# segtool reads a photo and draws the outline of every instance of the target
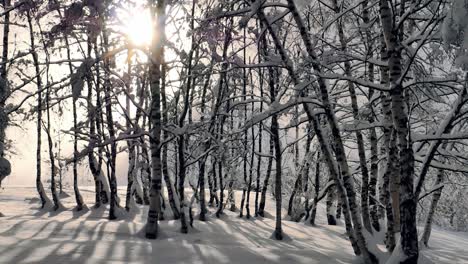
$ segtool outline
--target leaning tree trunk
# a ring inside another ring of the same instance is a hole
[[[353,180],[350,173],[340,132],[338,126],[335,114],[332,109],[327,88],[325,81],[321,76],[321,70],[317,56],[314,52],[312,42],[305,27],[301,17],[296,8],[294,1],[288,0],[288,8],[300,30],[300,34],[305,44],[307,53],[310,57],[312,66],[316,74],[318,85],[318,90],[323,106],[324,111],[331,129],[334,143],[336,158],[336,163],[332,158],[329,143],[321,134],[319,124],[315,124],[316,119],[309,104],[303,103],[307,115],[310,120],[314,121],[314,129],[317,135],[327,162],[334,178],[339,184],[338,171],[339,164],[341,177],[348,199],[342,203],[347,207],[345,211],[345,219],[348,223],[346,226],[349,230],[350,218],[354,224],[354,230],[347,232],[354,250],[357,255],[362,254],[366,263],[374,263],[377,261],[375,256],[368,249],[366,240],[362,232],[362,223],[357,208]],[[285,50],[275,31],[267,18],[261,8],[259,8],[257,14],[259,18],[266,26],[281,57],[283,63],[295,85],[299,85],[299,81],[291,61],[287,55]],[[345,192],[339,187],[340,196],[345,199],[347,198],[341,194]]]
[[[468,71],[465,75],[465,83],[463,89],[459,92],[457,100],[454,103],[450,112],[444,118],[439,126],[435,135],[441,137],[446,134],[450,134],[454,126],[453,122],[457,119],[464,104],[468,91],[466,86],[466,82],[468,79]],[[421,167],[415,190],[414,198],[417,202],[420,198],[420,193],[424,184],[424,181],[432,161],[442,141],[439,138],[438,140],[432,141],[428,149]],[[434,193],[430,210],[427,218],[422,240],[423,244],[427,247],[428,242],[431,230],[432,218],[442,191],[443,186]],[[443,171],[439,170],[437,176],[436,185],[441,184],[443,176]],[[447,145],[442,145],[444,149]]]
[[[308,176],[310,169],[310,165],[312,161],[313,157],[313,153],[310,152],[310,147],[312,139],[315,135],[309,132],[306,142],[304,157],[301,166],[299,166],[299,162],[296,162],[296,180],[288,202],[288,214],[292,221],[300,221],[302,217],[308,214],[308,199],[305,186],[307,186]],[[296,143],[295,158],[297,160],[299,160],[299,149],[298,142]],[[299,132],[296,128],[296,141],[299,137]],[[302,206],[302,200],[303,196],[305,199],[305,206]],[[298,120],[296,118],[296,123]]]
[[[301,169],[299,169],[299,165],[298,164],[296,171],[295,169],[296,174],[296,178],[293,189],[289,198],[288,202],[288,206],[287,215],[291,217],[291,220],[295,221],[299,221],[301,219],[299,218],[298,217],[297,210],[301,210],[298,207],[299,204],[296,202],[302,198],[298,194],[298,192],[302,192],[303,186],[302,188],[303,183],[302,182],[304,177],[303,174],[306,169],[307,163],[308,163],[309,153],[305,153],[307,154],[304,157],[303,164]]]
[[[363,136],[360,130],[356,130],[355,132],[357,143],[359,161],[359,165],[361,172],[362,177],[361,188],[361,209],[363,224],[366,229],[369,233],[372,233],[372,229],[371,225],[369,209],[369,174],[366,161],[366,155]],[[359,121],[359,105],[358,107],[355,85],[353,82],[349,81],[347,83],[349,92],[351,99],[351,104],[352,112],[354,120]],[[343,26],[343,22],[338,18],[337,25],[338,34],[341,46],[341,51],[345,54],[347,51],[347,40],[345,36]],[[345,75],[352,77],[351,68],[351,64],[349,60],[344,61],[344,67]],[[333,0],[332,3],[335,13],[339,16],[341,9],[338,5],[337,0]]]
[[[437,177],[436,181],[434,185],[434,188],[438,188],[434,191],[429,211],[426,220],[424,228],[422,237],[421,242],[425,247],[428,247],[428,244],[431,233],[433,217],[435,213],[437,206],[438,203],[441,196],[444,185],[441,185],[443,181],[444,171],[440,168],[437,173]]]

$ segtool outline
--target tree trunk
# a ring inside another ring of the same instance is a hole
[[[72,103],[73,117],[73,135],[74,139],[73,144],[73,187],[75,196],[75,200],[77,205],[75,209],[79,211],[83,210],[86,206],[83,201],[83,199],[80,193],[78,185],[78,174],[77,170],[78,162],[78,134],[77,111],[76,100],[79,98],[73,97]],[[66,46],[68,65],[70,74],[74,74],[73,69],[71,58],[70,44],[67,35],[65,35],[64,38]],[[62,14],[59,8],[57,11],[62,20]]]
[[[46,74],[47,78],[46,99],[46,103],[47,123],[46,130],[48,142],[49,152],[49,156],[51,169],[51,179],[50,183],[51,183],[50,187],[53,201],[54,205],[53,210],[56,211],[60,208],[63,207],[60,202],[56,190],[56,174],[57,168],[55,165],[55,159],[53,149],[53,141],[51,135],[51,129],[50,106],[50,98],[49,75],[49,63],[50,57],[47,48],[45,48],[46,60]],[[39,24],[39,28],[41,32],[41,36],[44,37],[41,28]]]
[[[362,176],[361,189],[361,208],[363,223],[364,226],[369,233],[372,233],[372,229],[370,220],[369,205],[368,201],[369,195],[369,174],[366,162],[366,156],[363,136],[360,130],[356,130],[355,134],[356,136],[359,160],[359,165],[361,172]],[[357,97],[354,83],[348,80],[347,84],[351,99],[351,104],[352,112],[354,120],[359,120],[359,107],[357,101]],[[341,46],[341,51],[345,53],[347,52],[347,44],[341,19],[338,19],[337,26],[338,34]],[[351,64],[349,60],[344,61],[344,67],[345,75],[352,77],[351,68]],[[332,1],[334,10],[337,15],[340,14],[341,10],[336,0]]]
[[[387,163],[386,168],[384,172],[382,190],[383,192],[381,201],[384,207],[386,213],[387,227],[385,239],[385,243],[388,250],[391,252],[395,249],[395,232],[396,234],[395,223],[394,206],[390,198],[390,178],[394,177],[399,175],[396,168],[397,159],[396,152],[397,152],[395,131],[393,131],[390,136],[390,138],[386,138],[384,131],[384,140],[388,139],[387,148],[387,157],[386,159]]]
[[[216,167],[215,162],[213,158],[211,158],[212,160],[212,168],[208,173],[208,180],[210,192],[210,196],[209,203],[208,201],[209,206],[218,206],[219,204],[219,199],[217,193],[217,186],[216,171]]]
[[[380,231],[380,227],[376,199],[376,190],[378,175],[378,142],[376,130],[373,126],[369,131],[370,153],[371,157],[370,158],[371,162],[370,169],[369,194],[370,199],[369,200],[370,214],[372,227],[378,232]],[[367,58],[372,58],[374,54],[374,41],[371,34],[371,26],[364,26],[365,35],[364,40],[367,45],[367,49],[366,54]],[[369,88],[369,105],[370,111],[368,120],[371,124],[375,122],[373,104],[374,90]],[[369,14],[368,2],[367,0],[362,3],[362,15],[363,25],[369,25],[370,21]],[[367,73],[368,81],[372,83],[374,82],[374,64],[369,62],[368,61]]]
[[[247,156],[248,134],[248,130],[243,130],[243,155],[242,159],[243,171],[242,198],[241,196],[240,212],[239,216],[243,218],[243,212],[247,189]],[[242,77],[243,81],[242,88],[242,100],[246,102],[246,95],[247,79],[246,68],[242,68]],[[247,122],[247,104],[244,104],[243,112],[244,122]],[[243,60],[244,66],[246,63],[246,49],[243,49]],[[245,47],[246,39],[246,30],[244,27],[243,32],[243,41]]]
[[[248,220],[251,216],[250,209],[250,195],[252,187],[253,173],[254,167],[255,147],[255,141],[254,126],[251,127],[251,132],[252,144],[250,161],[249,172],[247,189],[246,204],[245,206],[246,210],[246,217]],[[251,68],[249,71],[250,79],[250,83],[253,84]],[[254,85],[252,85],[252,92],[251,90],[252,96],[252,100],[255,98],[253,97],[254,91]],[[252,106],[251,112],[254,113],[254,103],[252,102],[251,108]]]
[[[96,131],[95,136],[95,140],[98,141],[99,140],[104,141],[105,136],[103,126],[103,110],[101,94],[101,71],[98,63],[95,65],[96,85],[95,87],[96,91],[96,108],[94,109],[95,123],[95,127]],[[95,172],[98,177],[98,181],[99,186],[97,186],[100,192],[100,199],[102,204],[106,204],[109,202],[110,194],[110,187],[102,169],[103,159],[103,153],[105,152],[105,148],[101,145],[98,149],[98,158],[97,163],[93,154],[92,156],[92,160],[90,164],[94,164]],[[94,42],[94,49],[95,57],[99,56],[97,41],[96,39]]]
[[[204,221],[206,220],[206,214],[207,212],[205,196],[205,174],[206,164],[208,157],[208,152],[205,157],[203,157],[199,162],[199,174],[200,196],[200,211],[199,220]],[[206,93],[210,82],[211,74],[207,74],[204,85],[202,91],[200,117],[200,123],[204,123],[205,119],[206,97]],[[209,180],[210,198],[209,203],[212,203],[212,199],[214,199],[213,188],[213,184],[209,176]],[[203,151],[204,153],[208,151],[210,144],[210,139],[206,137],[205,141]],[[214,124],[209,126],[210,128],[215,125]]]
[[[433,216],[434,216],[437,206],[438,203],[442,193],[443,187],[443,186],[444,185],[440,186],[442,184],[444,175],[444,171],[441,169],[439,169],[437,174],[437,178],[435,184],[434,183],[434,188],[438,188],[433,194],[431,203],[429,211],[426,220],[425,224],[421,241],[424,246],[428,248],[428,243],[431,233]]]
[[[336,192],[335,188],[330,188],[330,190],[328,191],[326,203],[327,221],[328,225],[336,225],[336,219],[335,217],[336,207],[333,207],[336,194]]]
[[[125,210],[130,211],[131,207],[133,203],[134,179],[134,175],[136,159],[135,150],[135,144],[134,139],[127,140],[128,152],[128,160],[127,183]],[[131,74],[131,58],[129,56],[127,66],[127,78],[126,88],[127,90],[125,115],[126,117],[126,127],[129,132],[132,128],[130,109],[130,100],[129,96],[131,95],[131,85],[132,81]]]
[[[274,113],[271,117],[271,135],[274,148],[275,156],[275,191],[276,213],[275,230],[273,234],[274,238],[278,240],[283,240],[282,221],[281,222],[282,213],[282,153],[280,141],[279,132],[278,116]],[[276,99],[276,83],[275,78],[276,78],[274,70],[270,67],[268,68],[269,76],[269,85],[270,99],[273,103]]]
[[[117,211],[119,207],[117,193],[116,165],[117,144],[115,140],[115,131],[113,117],[112,107],[111,90],[110,71],[111,63],[109,57],[104,60],[105,73],[104,86],[104,100],[106,115],[107,131],[108,129],[110,144],[110,151],[111,152],[107,151],[108,164],[108,175],[110,187],[110,199],[109,220],[117,219],[116,209]],[[109,43],[108,40],[108,32],[104,28],[103,37],[103,41],[105,52],[108,52]]]
[[[92,83],[93,79],[90,75],[86,78],[88,91],[87,101],[87,105],[89,125],[89,129],[90,137],[88,145],[88,160],[91,173],[92,173],[95,185],[95,203],[94,207],[99,208],[101,204],[101,199],[102,185],[100,181],[101,168],[98,165],[95,157],[94,156],[94,147],[97,140],[96,129],[96,107],[93,106],[92,101],[92,89],[93,91]],[[91,58],[92,44],[88,33],[88,38],[87,42],[88,46],[87,54],[88,58]]]
[[[6,136],[5,131],[8,125],[8,117],[5,111],[5,106],[8,95],[7,83],[8,83],[7,69],[8,57],[10,21],[10,15],[8,11],[4,16],[3,27],[3,42],[2,59],[0,69],[0,134],[0,159],[2,159],[5,164],[1,171],[0,176],[0,188],[2,180],[8,176],[11,172],[11,165],[9,161],[5,158],[5,150]],[[9,8],[11,4],[11,0],[3,0],[3,5],[5,9]]]
[[[386,46],[390,56],[388,61],[390,81],[390,94],[392,103],[391,107],[392,111],[393,123],[397,132],[399,154],[400,176],[400,230],[401,236],[400,241],[401,249],[407,258],[400,263],[416,263],[419,255],[416,222],[416,201],[413,190],[414,172],[414,156],[410,139],[409,141],[408,116],[405,107],[405,99],[403,93],[403,88],[400,80],[402,67],[401,64],[401,52],[402,48],[399,37],[399,28],[394,28],[395,24],[389,4],[387,0],[380,0],[380,17]]]
[[[274,149],[273,136],[270,135],[269,152],[270,158],[269,156],[267,167],[266,175],[263,184],[260,201],[259,206],[258,215],[262,217],[265,217],[264,213],[266,202],[266,196],[269,184],[269,180],[270,180],[272,166],[273,160]]]
[[[30,37],[31,50],[35,69],[37,90],[38,90],[37,97],[38,95],[37,108],[37,134],[36,171],[36,188],[39,194],[41,201],[41,208],[45,208],[49,206],[51,202],[47,196],[44,189],[43,185],[41,181],[41,140],[42,112],[43,108],[42,103],[42,80],[40,76],[40,72],[38,56],[36,50],[34,32],[31,15],[29,11],[27,11],[27,17],[29,29]]]
[[[328,144],[323,135],[318,136],[322,147],[322,151],[326,159],[333,176],[339,184],[340,182],[337,171],[339,165],[341,177],[348,196],[347,202],[342,203],[349,207],[345,211],[349,210],[350,216],[354,224],[354,232],[348,232],[352,244],[356,254],[363,254],[364,261],[367,263],[376,263],[377,259],[368,249],[362,231],[362,223],[357,208],[353,182],[349,170],[343,144],[335,115],[332,109],[325,80],[321,76],[321,69],[318,63],[318,59],[313,49],[312,43],[301,17],[296,8],[294,1],[288,0],[288,8],[299,28],[300,34],[306,46],[306,50],[310,57],[312,66],[316,74],[319,88],[318,92],[320,95],[324,111],[331,129],[333,139],[335,148],[336,160],[336,165],[331,157],[331,153]],[[257,13],[258,17],[267,27],[284,64],[295,85],[299,85],[299,80],[296,75],[294,68],[285,51],[274,30],[260,7]],[[308,103],[303,103],[305,110],[309,119],[314,121],[314,129],[317,135],[322,134]],[[359,250],[355,247],[353,241],[357,242]],[[344,194],[344,190],[339,189],[340,194]],[[348,217],[345,213],[345,221]]]
[[[321,160],[320,155],[320,151],[318,151],[317,154],[316,164],[315,168],[314,187],[314,198],[312,210],[310,217],[310,224],[315,226],[315,222],[317,207],[319,197],[320,185],[320,166]]]
[[[161,76],[162,48],[164,47],[165,39],[165,0],[153,1],[152,0],[151,7],[152,21],[154,21],[153,30],[153,37],[150,50],[151,52],[150,76],[151,98],[151,129],[150,133],[151,159],[151,178],[150,201],[147,222],[145,230],[146,234],[146,238],[155,239],[158,234],[158,217],[161,212],[161,201],[160,197],[162,181],[161,154],[160,143],[161,145],[161,115],[160,108]],[[158,35],[163,37],[156,38]]]
[[[169,202],[173,215],[176,220],[180,218],[180,213],[178,207],[180,202],[169,174],[168,163],[168,147],[166,143],[162,147],[162,171],[168,194],[168,198]],[[163,124],[167,124],[169,122],[167,105],[166,92],[165,75],[166,77],[166,65],[164,59],[164,47],[162,47],[161,55],[162,59],[161,72],[161,94],[162,114],[162,118]],[[163,136],[163,142],[167,141],[169,137],[168,132],[162,130]]]
[[[222,101],[227,93],[227,77],[226,79],[228,64],[227,62],[228,58],[228,49],[231,42],[232,34],[231,30],[233,22],[231,17],[228,23],[224,32],[225,36],[223,46],[223,53],[222,57],[224,62],[221,67],[221,71],[218,88],[218,97],[212,117],[213,121],[220,107],[221,107]],[[220,199],[218,208],[216,212],[216,217],[220,217],[223,213],[224,205],[224,194],[225,186],[223,182],[223,162],[225,153],[223,153],[220,158],[217,159],[218,171],[219,183],[220,195]],[[224,125],[226,117],[224,114],[220,119],[218,123],[218,139],[222,138],[224,130]],[[231,177],[231,181],[229,183],[229,188],[233,188],[232,187],[233,182]],[[228,101],[225,109],[229,109],[229,101]]]

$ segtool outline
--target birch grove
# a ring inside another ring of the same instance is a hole
[[[466,38],[468,8],[464,1],[404,0],[335,0],[315,1],[293,0],[213,0],[181,1],[87,0],[77,1],[3,0],[1,17],[3,30],[2,58],[0,68],[0,184],[12,171],[10,161],[15,159],[13,135],[8,133],[10,127],[21,126],[23,121],[33,122],[36,155],[35,182],[42,209],[54,212],[65,209],[60,200],[63,180],[73,186],[76,213],[106,207],[108,220],[118,220],[148,205],[148,212],[144,232],[146,239],[159,239],[160,221],[177,220],[181,233],[194,233],[198,222],[223,217],[227,210],[235,211],[240,219],[261,219],[266,217],[265,204],[274,205],[275,227],[271,226],[272,239],[285,240],[284,221],[304,222],[307,228],[316,228],[317,206],[324,202],[329,225],[344,225],[353,252],[361,263],[417,263],[421,249],[430,247],[431,228],[435,224],[466,232],[467,218],[466,193],[468,86]],[[136,7],[149,18],[144,23],[150,30],[134,38],[125,27],[125,20],[140,14],[127,14]],[[85,204],[81,189],[86,179],[93,188],[94,204]],[[64,137],[69,151],[60,151]],[[125,189],[125,198],[119,196],[119,189]],[[241,200],[235,200],[235,193],[241,193]]]

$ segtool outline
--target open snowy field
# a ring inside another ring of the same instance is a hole
[[[207,263],[352,263],[354,259],[352,249],[345,236],[343,226],[326,226],[324,208],[320,207],[318,212],[317,227],[289,221],[283,221],[284,232],[289,236],[283,241],[277,241],[270,238],[274,228],[273,208],[275,203],[270,199],[266,206],[270,217],[249,220],[239,218],[237,214],[226,210],[226,214],[220,219],[210,215],[208,222],[194,221],[194,229],[189,229],[189,234],[180,234],[179,229],[179,222],[172,220],[161,222],[160,237],[153,241],[143,238],[141,231],[146,220],[146,210],[141,207],[139,212],[119,221],[108,221],[104,207],[78,213],[72,210],[74,203],[73,197],[61,198],[68,210],[52,213],[40,210],[35,187],[6,187],[0,193],[0,210],[5,216],[0,218],[0,263],[62,263]],[[431,248],[423,251],[420,263],[468,263],[468,234],[444,231],[435,229],[430,240]],[[82,193],[88,205],[92,205],[93,193],[89,190],[83,189]],[[72,190],[65,191],[72,195]]]

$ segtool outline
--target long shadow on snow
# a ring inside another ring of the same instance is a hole
[[[63,263],[64,260],[68,263],[83,263],[92,258],[97,262],[110,261],[117,261],[127,263],[132,262],[132,258],[139,257],[143,254],[150,256],[148,242],[142,240],[132,234],[137,228],[134,223],[130,228],[129,223],[123,222],[113,222],[112,225],[118,225],[116,232],[111,234],[111,237],[106,237],[106,226],[111,222],[99,222],[97,225],[87,229],[84,221],[72,230],[64,228],[67,224],[74,221],[74,219],[70,219],[66,221],[44,221],[44,224],[32,235],[28,238],[19,240],[19,242],[7,247],[0,251],[0,255],[3,262],[8,263],[38,262],[43,263]],[[16,224],[6,231],[0,233],[0,236],[21,236],[21,232],[32,220],[25,220]],[[125,254],[122,255],[122,249],[125,249]],[[35,259],[30,259],[32,256],[39,257]],[[56,225],[50,230],[51,224]],[[35,238],[39,236],[44,236],[40,238]],[[60,242],[60,238],[65,239]],[[71,235],[69,231],[73,232]]]

